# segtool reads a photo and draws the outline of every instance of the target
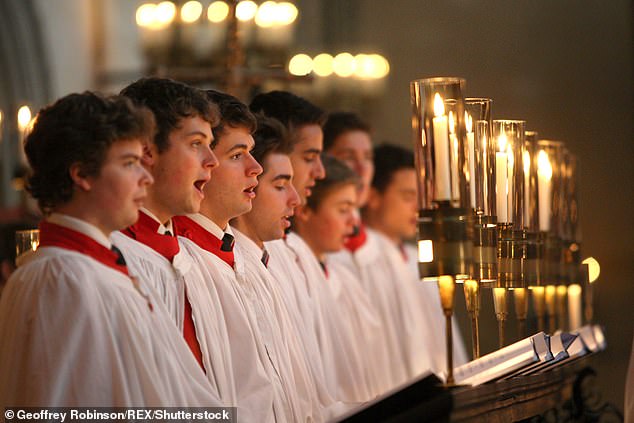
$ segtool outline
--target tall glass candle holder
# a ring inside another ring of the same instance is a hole
[[[540,140],[537,143],[537,181],[539,228],[544,240],[544,255],[542,261],[543,268],[542,277],[547,285],[560,283],[562,276],[561,264],[562,260],[562,228],[561,213],[563,197],[563,186],[561,168],[563,148],[562,141]]]
[[[498,227],[498,271],[497,286],[509,289],[526,287],[524,272],[526,256],[526,235],[523,218],[524,210],[524,176],[525,122],[520,120],[494,120],[492,133],[496,146],[495,166],[496,182],[496,208]]]
[[[468,174],[470,205],[474,212],[474,234],[473,257],[471,276],[478,281],[480,288],[489,288],[493,287],[497,278],[497,227],[495,213],[495,147],[491,137],[491,110],[492,100],[487,98],[465,98],[466,113]]]
[[[473,228],[470,204],[469,185],[467,181],[467,160],[465,114],[463,94],[465,83],[465,79],[449,77],[423,79],[414,81],[410,84],[413,138],[418,178],[419,219],[418,224],[419,270],[422,279],[436,281],[441,275],[449,275],[460,281],[469,278],[473,241]]]
[[[563,244],[562,248],[563,268],[563,281],[567,283],[579,283],[581,276],[580,272],[581,266],[581,245],[580,227],[578,224],[578,203],[576,177],[577,173],[577,157],[566,149],[564,149],[562,158],[563,164],[562,169],[563,189],[562,224],[562,240]]]

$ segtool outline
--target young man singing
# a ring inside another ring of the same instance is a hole
[[[152,177],[141,165],[142,143],[152,136],[153,120],[150,112],[133,106],[129,100],[121,97],[103,97],[88,92],[66,96],[40,112],[32,131],[26,139],[25,149],[32,171],[27,187],[46,217],[40,226],[40,245],[38,251],[27,257],[8,282],[0,303],[0,406],[108,406],[218,406],[220,402],[187,347],[158,296],[144,281],[133,278],[124,258],[108,239],[111,232],[122,229],[136,221],[139,209],[146,200]]]
[[[204,195],[202,189],[219,163],[210,148],[212,137],[211,126],[218,122],[218,111],[206,98],[202,91],[172,80],[157,78],[145,78],[131,84],[121,92],[137,104],[147,106],[155,116],[158,130],[155,136],[144,144],[141,163],[153,176],[155,183],[148,191],[145,206],[140,211],[138,220],[126,229],[112,235],[113,242],[125,253],[132,271],[158,291],[196,359],[219,396],[228,404],[236,406],[237,402],[235,383],[231,370],[232,362],[227,330],[218,294],[213,285],[187,252],[183,250],[175,234],[172,217],[198,211]]]

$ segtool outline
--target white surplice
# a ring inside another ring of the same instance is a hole
[[[430,331],[429,340],[432,350],[432,370],[437,374],[443,376],[446,372],[446,359],[445,320],[440,301],[440,296],[438,284],[433,282],[424,282],[420,281],[418,268],[418,252],[416,246],[406,243],[403,246],[407,259],[409,271],[409,276],[415,285],[425,312],[428,330]],[[452,322],[453,350],[453,361],[454,367],[467,363],[469,359],[455,316]]]
[[[318,344],[326,380],[335,400],[348,404],[363,402],[372,399],[375,395],[367,378],[363,358],[364,352],[362,346],[356,342],[359,335],[341,312],[331,290],[328,286],[325,275],[318,261],[306,243],[297,234],[291,233],[286,237],[284,254],[279,254],[283,250],[280,245],[271,246],[269,267],[274,275],[289,273],[286,283],[292,284],[285,289],[294,289],[299,302],[306,302],[307,312],[311,312],[312,316],[306,316],[307,323],[312,325]],[[272,250],[277,250],[280,257],[275,257]],[[312,329],[306,325],[307,331]]]
[[[392,357],[383,376],[390,382],[386,389],[394,388],[431,368],[431,352],[426,339],[427,335],[422,307],[411,281],[403,278],[402,271],[408,267],[403,260],[393,253],[392,248],[384,242],[382,235],[368,228],[366,232],[367,236],[365,243],[352,253],[346,250],[329,256],[329,261],[338,263],[346,267],[358,277],[374,308],[383,325],[384,347],[388,349],[387,356]]]
[[[185,286],[187,290],[187,298],[191,306],[196,332],[196,337],[201,350],[203,363],[207,377],[221,399],[226,403],[234,406],[238,403],[234,378],[231,372],[232,364],[231,351],[229,347],[229,336],[219,297],[213,284],[195,263],[190,254],[182,249],[174,258],[172,263],[153,249],[119,232],[111,234],[111,240],[122,252],[127,262],[130,274],[144,281],[159,293],[160,298],[168,308],[175,324],[183,332]]]
[[[258,312],[256,324],[259,326],[268,349],[274,349],[278,369],[285,372],[282,376],[291,399],[295,421],[313,421],[317,422],[325,420],[324,409],[333,402],[325,388],[323,380],[313,374],[296,325],[282,297],[280,284],[272,275],[262,261],[263,251],[255,242],[239,231],[232,227],[235,237],[236,271],[247,300],[253,304],[253,308]],[[327,402],[322,402],[325,397]]]
[[[24,261],[7,284],[0,302],[0,406],[218,406],[222,404],[195,360],[156,292],[139,280],[140,290],[136,289],[128,276],[78,252],[58,247],[42,247]],[[90,236],[76,226],[62,221],[56,223]],[[154,307],[152,312],[148,305],[148,298]]]
[[[194,257],[199,266],[205,270],[208,279],[212,281],[218,291],[229,334],[229,343],[231,350],[234,376],[239,406],[248,408],[250,415],[256,417],[253,421],[270,422],[279,422],[292,421],[292,410],[281,380],[268,355],[259,331],[253,325],[256,313],[251,303],[244,301],[244,293],[235,269],[216,255],[200,247],[190,240],[179,236],[184,250]],[[221,239],[224,231],[208,218],[199,214],[187,216],[216,238]],[[233,235],[229,226],[226,232]]]
[[[384,328],[358,278],[346,267],[339,263],[332,263],[327,260],[325,264],[327,271],[326,276],[328,285],[337,303],[341,316],[352,326],[356,344],[363,352],[360,358],[364,366],[366,379],[370,390],[374,396],[382,395],[391,387],[387,378],[386,369],[389,368],[389,363],[392,358],[387,355],[387,350],[384,346]]]

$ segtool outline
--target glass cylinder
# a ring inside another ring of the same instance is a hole
[[[467,133],[467,156],[470,205],[474,213],[474,230],[473,263],[471,274],[472,278],[480,282],[480,287],[485,288],[493,287],[497,277],[497,228],[494,210],[495,198],[495,175],[494,171],[495,159],[495,147],[491,140],[491,110],[492,100],[487,98],[465,98],[465,105],[466,113],[465,118]]]
[[[497,286],[509,289],[520,288],[525,288],[526,284],[524,276],[526,263],[526,234],[523,221],[524,209],[524,168],[523,164],[525,147],[525,121],[517,120],[493,120],[492,134],[496,147],[495,165],[496,183],[496,208],[498,227],[498,271]]]
[[[562,276],[562,241],[563,227],[561,218],[564,187],[562,173],[563,152],[564,146],[563,142],[551,140],[538,140],[537,145],[537,181],[539,228],[544,239],[543,278],[547,285],[560,283]]]
[[[580,228],[578,222],[578,206],[576,178],[577,172],[577,157],[565,148],[563,154],[563,186],[564,192],[563,196],[562,221],[563,231],[562,229],[563,251],[562,249],[564,271],[563,282],[568,283],[579,283],[581,276]]]
[[[419,271],[424,280],[437,280],[438,276],[445,275],[454,276],[457,281],[468,278],[472,252],[473,225],[467,176],[467,152],[464,98],[465,79],[452,77],[423,79],[412,81],[410,85],[413,139],[418,177],[419,222],[418,227],[419,253]]]
[[[538,135],[536,131],[526,131],[524,157],[523,161],[525,186],[524,187],[524,224],[526,232],[526,257],[525,280],[528,287],[541,286],[542,261],[544,244],[544,238],[542,234],[539,230],[539,219],[537,182],[538,178],[538,165],[537,161],[538,153],[537,143]]]

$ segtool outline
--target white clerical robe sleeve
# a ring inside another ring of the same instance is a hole
[[[38,250],[27,263],[13,274],[0,301],[0,406],[180,406],[217,406],[221,404],[155,292],[141,282],[141,288],[149,297],[144,297],[135,289],[129,277],[79,253],[55,247],[43,247]],[[148,299],[153,303],[153,311],[149,308]]]

